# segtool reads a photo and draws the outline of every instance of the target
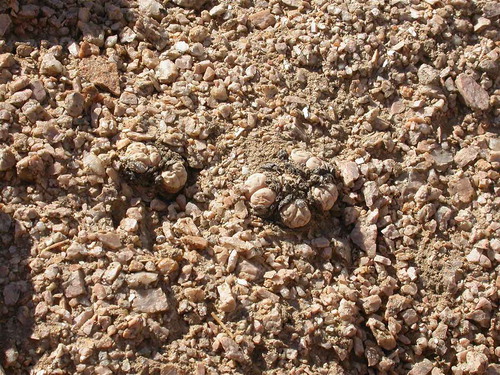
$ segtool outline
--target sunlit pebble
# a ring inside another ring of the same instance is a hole
[[[183,41],[178,41],[180,42],[176,42],[174,46],[176,50],[182,53],[184,53],[188,51],[189,49],[189,44]]]

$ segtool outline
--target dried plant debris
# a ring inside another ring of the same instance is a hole
[[[107,375],[330,374],[491,375],[500,373],[500,139],[500,8],[497,0],[91,0],[0,0],[0,375]]]

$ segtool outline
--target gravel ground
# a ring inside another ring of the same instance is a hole
[[[496,1],[440,0],[66,0],[0,0],[0,374],[157,374],[161,375],[270,374],[457,374],[500,374],[500,139],[500,3]]]

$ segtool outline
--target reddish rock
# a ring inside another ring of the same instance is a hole
[[[250,15],[249,20],[252,25],[253,26],[258,29],[262,30],[267,28],[267,27],[275,25],[276,21],[275,17],[271,14],[269,10],[264,10]]]
[[[458,90],[465,102],[471,109],[480,110],[487,110],[489,107],[489,96],[486,90],[481,87],[473,78],[467,75],[462,73],[457,77],[455,82]]]
[[[98,234],[98,238],[103,244],[105,246],[113,250],[119,249],[122,245],[119,235],[115,233],[104,233]]]
[[[339,164],[340,172],[345,185],[350,186],[358,179],[360,175],[358,165],[354,162],[350,161],[348,162],[344,162]]]
[[[134,309],[140,312],[149,313],[155,313],[164,311],[168,310],[169,306],[167,298],[165,294],[160,287],[155,289],[138,290],[135,298],[132,305]]]
[[[428,359],[424,359],[424,360],[420,362],[415,364],[408,374],[409,375],[426,375],[430,373],[434,367],[433,363],[429,360]]]
[[[182,241],[185,243],[188,248],[198,250],[203,250],[208,246],[208,242],[205,238],[198,236],[187,235],[187,236],[182,237]]]
[[[350,235],[353,242],[363,250],[365,251],[370,258],[374,258],[376,254],[376,250],[377,246],[376,244],[377,236],[377,226],[374,224],[370,225],[366,225],[363,223],[358,222],[353,230]]]
[[[68,280],[64,285],[64,293],[67,298],[73,298],[86,293],[84,275],[82,270],[76,270],[71,273]]]
[[[0,14],[0,37],[4,36],[10,27],[12,23],[9,15],[7,14]]]
[[[0,69],[13,67],[12,66],[16,63],[16,61],[11,53],[3,53],[5,54],[0,54]]]
[[[221,344],[224,350],[226,357],[232,360],[239,362],[245,362],[245,357],[243,352],[238,344],[231,338],[224,334],[219,333],[216,338]]]
[[[462,149],[458,151],[454,157],[454,160],[457,165],[461,168],[465,167],[467,165],[476,159],[478,155],[480,150],[479,147],[473,146],[469,147],[467,147]]]
[[[460,202],[466,203],[470,203],[474,199],[475,193],[474,189],[471,184],[470,180],[466,177],[460,179],[456,182],[451,185],[451,193],[457,197]]]
[[[366,326],[370,328],[376,340],[378,345],[380,345],[383,349],[387,350],[391,350],[396,347],[397,343],[394,337],[388,330],[382,322],[378,320],[370,317],[366,323]]]
[[[236,306],[236,301],[232,293],[230,285],[226,283],[224,283],[217,287],[220,299],[220,309],[225,312],[231,312],[235,310]]]
[[[80,75],[87,80],[95,85],[108,91],[115,95],[120,95],[121,90],[120,90],[118,70],[117,65],[100,56],[90,56],[92,57],[81,59],[78,67]]]

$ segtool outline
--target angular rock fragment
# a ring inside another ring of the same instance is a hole
[[[113,283],[113,282],[118,276],[122,268],[121,264],[118,262],[112,262],[109,266],[108,268],[103,275],[103,280],[104,280],[109,284]]]
[[[381,298],[377,295],[372,295],[362,299],[362,305],[364,310],[366,314],[371,314],[377,311],[380,307],[382,303],[382,302]]]
[[[179,6],[186,8],[191,8],[198,9],[202,7],[208,0],[173,0],[174,3]]]
[[[418,70],[418,74],[419,82],[425,85],[427,85],[438,82],[439,77],[439,72],[434,68],[426,64],[422,64]]]
[[[475,110],[479,110],[486,111],[489,107],[489,96],[486,90],[481,87],[473,78],[463,73],[456,78],[455,83],[459,92],[464,100],[466,105]]]
[[[84,275],[82,269],[71,272],[68,280],[64,284],[64,293],[67,298],[74,298],[86,293]]]
[[[158,2],[155,0],[140,0],[138,1],[139,9],[143,12],[148,16],[158,20],[159,19],[160,19],[164,10],[163,6]]]
[[[367,253],[370,258],[374,258],[376,254],[377,246],[376,242],[377,240],[377,227],[375,224],[367,225],[361,222],[358,222],[352,231],[350,235],[351,238],[354,243]]]
[[[178,76],[178,69],[176,65],[172,61],[168,60],[164,60],[159,63],[159,64],[156,69],[156,78],[157,76],[159,82],[162,83],[171,83],[175,81],[175,80]]]
[[[386,326],[380,321],[374,318],[369,318],[366,323],[366,324],[371,330],[376,340],[378,345],[380,345],[383,349],[387,350],[391,350],[395,348],[397,343],[394,337],[388,330]]]
[[[243,364],[246,360],[245,356],[239,345],[232,339],[226,335],[221,333],[217,335],[217,339],[221,344],[225,352],[225,356],[230,359],[234,360]]]
[[[358,179],[360,175],[358,166],[355,162],[349,161],[350,162],[345,162],[339,163],[339,165],[340,173],[346,186],[352,186],[354,182]]]
[[[120,95],[120,85],[118,71],[116,64],[108,61],[106,58],[99,56],[93,56],[81,59],[78,66],[79,74],[88,81],[99,87],[104,89],[110,92],[114,95]]]
[[[63,70],[63,66],[61,62],[57,60],[55,56],[53,54],[47,53],[42,57],[40,65],[40,73],[44,75],[51,76],[56,76],[62,73]]]
[[[14,57],[13,54],[9,53],[2,53],[4,54],[0,54],[0,69],[13,67],[12,66],[16,63],[16,61]]]
[[[103,28],[99,25],[92,22],[83,22],[79,21],[77,25],[83,35],[83,40],[98,47],[104,47],[104,42],[105,34]]]
[[[120,99],[119,99],[121,103],[131,106],[137,105],[138,103],[138,99],[137,95],[131,92],[126,92],[128,91],[121,93]]]
[[[167,298],[165,294],[161,288],[154,289],[147,289],[137,290],[132,305],[133,308],[139,312],[150,313],[156,313],[165,311],[169,309],[169,304]]]
[[[439,171],[443,171],[446,170],[453,161],[453,155],[449,152],[444,150],[436,149],[431,154],[436,166]]]
[[[464,177],[455,182],[451,183],[450,189],[450,193],[456,196],[460,202],[469,203],[473,200],[475,195],[475,191],[471,184],[470,180],[466,177]]]
[[[97,236],[99,240],[103,243],[103,245],[110,249],[114,250],[118,249],[122,247],[122,242],[121,244],[120,236],[116,233],[108,232],[110,233],[99,233]]]
[[[415,364],[408,374],[409,375],[426,375],[430,373],[434,367],[433,363],[429,360],[428,359],[424,359],[424,360],[420,362]]]
[[[14,154],[10,149],[11,148],[4,147],[0,147],[0,172],[6,171],[16,165],[16,158]]]
[[[480,150],[479,147],[473,146],[469,146],[471,147],[467,147],[460,150],[455,154],[454,159],[455,163],[461,168],[462,168],[469,164],[476,159],[478,155]]]
[[[483,9],[483,13],[484,17],[488,18],[492,18],[496,17],[500,15],[500,4],[496,1],[489,1],[484,4]]]
[[[153,19],[148,17],[144,17],[140,16],[136,22],[134,30],[139,34],[140,34],[152,44],[158,50],[163,50],[166,46],[168,42],[168,35],[165,29],[161,26],[159,22]]]
[[[6,34],[10,27],[12,23],[12,22],[9,15],[7,14],[0,14],[0,37],[2,37]]]
[[[298,8],[303,5],[303,0],[281,0],[283,3],[284,4],[290,7],[294,8]]]
[[[84,107],[84,99],[83,95],[78,92],[75,92],[68,94],[65,99],[65,107],[68,114],[73,117],[77,117],[82,114]]]
[[[196,250],[202,250],[206,249],[208,245],[208,241],[204,238],[200,236],[196,236],[188,235],[187,236],[183,236],[181,240],[188,246],[186,247]]]
[[[275,15],[271,14],[269,10],[264,10],[257,12],[249,16],[249,20],[252,25],[253,26],[258,29],[262,30],[267,28],[276,24],[276,20]]]
[[[45,176],[47,176],[47,168],[51,165],[53,161],[51,156],[45,153],[40,154],[36,153],[27,156],[18,161],[16,165],[17,173],[20,179],[25,181],[32,182]]]
[[[31,82],[32,94],[32,98],[41,103],[44,101],[47,95],[45,88],[42,81],[38,80],[32,80]]]
[[[488,364],[488,357],[483,353],[473,350],[469,350],[466,355],[466,368],[470,374],[483,374]]]
[[[154,284],[158,279],[158,274],[151,272],[138,272],[127,276],[127,282],[129,286],[133,288],[143,286],[141,287],[147,286],[151,284]]]
[[[217,287],[217,288],[219,295],[220,300],[219,301],[219,306],[222,311],[226,312],[230,312],[235,310],[236,306],[236,301],[231,291],[231,286],[226,283],[224,283]]]

